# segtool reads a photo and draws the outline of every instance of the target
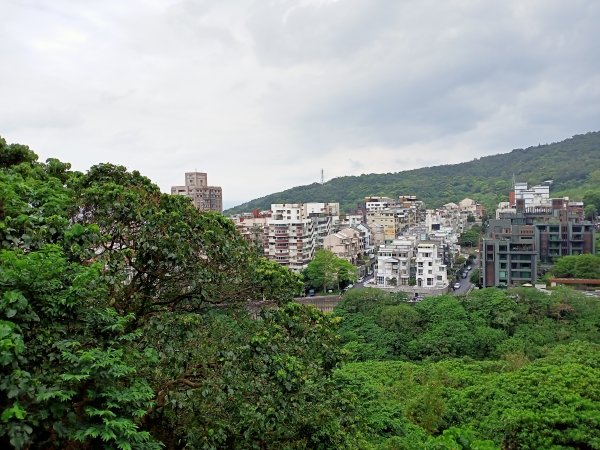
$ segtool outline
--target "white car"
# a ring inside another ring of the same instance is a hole
[[[458,282],[454,284],[453,287],[456,290],[460,288],[461,287],[460,282],[459,284]]]

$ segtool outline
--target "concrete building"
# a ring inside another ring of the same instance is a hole
[[[440,243],[429,241],[419,241],[416,236],[409,237],[405,236],[379,248],[377,256],[376,278],[375,276],[376,287],[396,291],[405,292],[415,296],[440,295],[446,293],[449,287],[447,277],[447,267],[443,260],[443,250],[438,249]]]
[[[535,227],[513,219],[490,220],[486,235],[482,240],[480,255],[480,275],[481,283],[484,287],[503,286],[514,286],[528,283],[534,284],[537,277],[537,262],[538,258],[537,247],[535,240]]]
[[[396,205],[396,201],[392,198],[380,196],[372,196],[368,197],[365,197],[365,208],[366,212],[379,211],[392,207]]]
[[[314,257],[317,235],[313,219],[308,214],[306,204],[271,204],[272,217],[268,218],[265,230],[264,254],[267,258],[287,267],[296,272],[302,271]]]
[[[501,204],[495,220],[490,220],[486,234],[481,243],[480,282],[483,287],[500,286],[512,286],[535,283],[540,275],[550,268],[558,257],[586,253],[595,253],[594,224],[584,219],[584,211],[582,202],[572,202],[567,198],[549,198],[549,182],[529,189],[526,183],[515,183],[515,190],[511,193],[509,203],[514,202],[509,208],[506,204]]]
[[[390,243],[400,235],[402,231],[410,225],[415,223],[415,211],[399,207],[384,209],[367,212],[366,219],[367,225],[375,235],[374,226],[379,225],[383,227],[384,239],[385,243]]]
[[[329,235],[324,238],[324,243],[323,248],[330,251],[340,258],[342,258],[356,265],[364,253],[364,244],[359,231],[353,228],[346,228]]]
[[[448,288],[447,273],[447,268],[443,261],[440,257],[438,251],[438,244],[431,241],[423,241],[418,243],[417,247],[416,264],[416,287],[421,288],[441,289],[443,290]]]
[[[377,254],[377,264],[375,281],[377,287],[386,288],[394,288],[402,286],[409,286],[410,282],[410,278],[416,274],[412,262],[415,255],[415,240],[404,238],[402,239],[397,239],[390,243],[379,248]]]
[[[208,186],[207,173],[197,172],[189,172],[185,174],[185,186],[171,186],[171,194],[176,195],[183,195],[191,198],[194,205],[201,211],[210,210],[219,212],[223,212],[222,195],[222,188],[218,186]]]

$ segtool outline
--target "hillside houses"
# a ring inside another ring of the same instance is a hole
[[[357,266],[360,276],[374,273],[374,286],[382,289],[404,291],[421,295],[437,294],[448,290],[448,265],[452,265],[453,257],[460,249],[457,243],[459,234],[468,226],[467,216],[480,213],[477,204],[468,198],[458,204],[448,204],[436,210],[429,210],[414,196],[401,196],[396,199],[385,197],[367,197],[361,208],[362,214],[341,215],[338,203],[272,204],[270,211],[257,211],[232,217],[241,234],[261,248],[266,257],[300,273],[312,259],[316,250],[322,248],[327,250]]]

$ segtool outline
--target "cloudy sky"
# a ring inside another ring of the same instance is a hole
[[[31,146],[42,158],[57,157],[81,171],[106,160],[140,170],[167,191],[171,185],[182,184],[184,171],[208,171],[210,183],[222,186],[226,206],[320,179],[321,167],[327,180],[336,176],[400,171],[413,168],[464,161],[517,148],[562,140],[572,135],[600,129],[600,0],[217,0],[0,0],[0,137]]]

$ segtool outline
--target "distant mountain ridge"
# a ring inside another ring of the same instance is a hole
[[[499,201],[507,200],[513,177],[518,181],[525,181],[533,184],[552,179],[551,196],[569,195],[581,198],[586,189],[600,180],[600,130],[572,137],[561,142],[514,150],[509,153],[487,156],[458,164],[434,166],[387,174],[368,174],[335,178],[323,184],[316,183],[292,188],[256,199],[226,210],[225,215],[258,209],[265,210],[273,203],[326,202],[339,202],[343,211],[351,212],[366,195],[383,195],[394,197],[404,194],[416,195],[425,202],[428,208],[433,208],[468,197],[482,203],[487,209],[493,209]]]

